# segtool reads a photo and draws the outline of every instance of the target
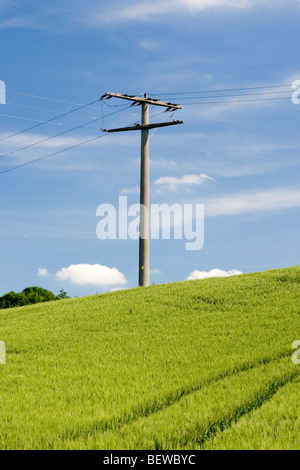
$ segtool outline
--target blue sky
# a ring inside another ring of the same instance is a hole
[[[7,88],[7,104],[0,104],[0,156],[10,154],[0,159],[1,203],[0,294],[38,284],[57,293],[64,288],[71,296],[86,295],[121,287],[137,286],[138,242],[131,240],[99,240],[96,235],[96,208],[103,203],[118,205],[119,195],[128,194],[129,204],[138,203],[140,143],[139,132],[106,135],[102,138],[6,173],[1,172],[102,135],[100,128],[118,127],[132,124],[140,120],[140,108],[112,108],[122,102],[111,100],[102,106],[96,101],[107,91],[134,94],[147,93],[151,96],[179,103],[184,107],[172,118],[185,120],[184,125],[152,131],[150,140],[151,202],[205,204],[205,244],[201,251],[185,251],[185,240],[151,240],[151,283],[164,283],[187,279],[194,272],[209,272],[213,270],[250,272],[299,265],[300,215],[300,196],[299,177],[300,145],[299,130],[300,106],[292,103],[292,82],[300,79],[298,52],[300,1],[225,0],[81,1],[23,1],[0,0],[0,76]],[[25,132],[20,132],[94,100],[93,105]],[[152,123],[170,120],[158,108],[151,108]],[[93,281],[93,265],[102,266],[97,286]],[[198,178],[198,184],[191,184],[191,176]]]

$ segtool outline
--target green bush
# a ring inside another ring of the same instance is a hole
[[[42,288],[38,287],[27,287],[20,293],[16,293],[12,291],[0,297],[0,309],[3,309],[16,307],[45,302],[57,300],[57,298],[52,292]]]

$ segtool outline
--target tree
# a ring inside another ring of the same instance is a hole
[[[0,309],[10,308],[27,305],[43,302],[52,301],[57,300],[57,298],[52,292],[42,288],[38,287],[27,287],[20,293],[16,293],[12,291],[0,297]]]
[[[56,297],[52,292],[42,288],[38,287],[30,287],[26,288],[22,291],[25,295],[27,299],[29,304],[31,304],[56,300]]]
[[[67,294],[62,288],[60,291],[60,292],[56,298],[58,300],[62,300],[71,298],[67,295]]]
[[[15,307],[21,305],[25,305],[25,297],[21,296],[13,291],[11,291],[0,298],[0,308],[10,308]]]

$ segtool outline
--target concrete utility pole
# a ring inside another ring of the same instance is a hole
[[[100,129],[105,132],[117,132],[137,130],[141,130],[141,166],[140,189],[140,226],[139,249],[139,287],[149,286],[150,282],[150,265],[149,238],[150,212],[149,189],[149,129],[174,125],[183,124],[183,121],[176,121],[153,124],[149,124],[149,104],[166,107],[166,111],[174,111],[178,109],[182,109],[182,106],[175,104],[162,102],[156,99],[150,99],[145,94],[143,98],[138,96],[115,94],[117,93],[107,93],[101,97],[101,100],[113,98],[113,97],[133,101],[132,106],[137,105],[142,105],[142,115],[141,124],[135,124],[135,126],[112,129],[110,130]]]
[[[150,251],[149,228],[150,218],[149,216],[150,212],[149,189],[149,129],[146,128],[141,131],[141,165],[140,188],[140,227],[139,250],[139,286],[149,286],[150,282]],[[149,125],[149,103],[142,103],[142,125]]]

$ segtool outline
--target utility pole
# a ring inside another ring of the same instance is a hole
[[[141,124],[136,124],[130,127],[126,127],[107,130],[100,129],[105,132],[120,132],[137,130],[141,130],[141,163],[140,186],[140,225],[139,248],[139,287],[145,287],[150,285],[150,251],[149,247],[150,243],[150,236],[149,232],[150,218],[149,183],[149,130],[154,128],[163,127],[180,124],[183,124],[183,121],[176,121],[153,124],[149,124],[149,104],[159,106],[166,107],[166,111],[174,111],[178,109],[182,109],[181,105],[162,102],[156,99],[149,99],[145,93],[144,98],[131,95],[123,95],[115,93],[107,93],[101,97],[101,100],[114,98],[113,97],[132,101],[132,106],[141,105],[142,110],[141,115],[142,115]]]
[[[141,164],[140,187],[140,227],[139,250],[139,286],[149,286],[150,282],[150,251],[149,228],[150,219],[149,215],[150,213],[149,190],[149,129],[146,128],[141,131]],[[149,103],[142,103],[142,125],[149,125]]]

